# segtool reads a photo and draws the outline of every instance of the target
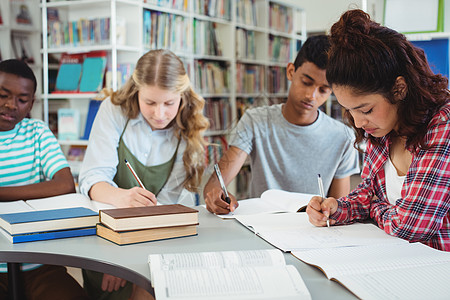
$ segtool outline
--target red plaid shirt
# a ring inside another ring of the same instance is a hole
[[[358,220],[372,219],[388,234],[413,242],[421,242],[434,248],[450,252],[450,113],[450,101],[444,107],[431,119],[425,139],[427,144],[432,146],[427,150],[419,150],[417,154],[413,154],[412,162],[406,176],[401,192],[402,198],[397,199],[395,206],[389,203],[386,192],[384,165],[389,155],[389,138],[384,136],[381,140],[384,146],[375,146],[368,141],[362,174],[363,181],[348,196],[338,199],[338,210],[330,217],[340,223],[347,223]],[[373,199],[374,195],[379,199]]]

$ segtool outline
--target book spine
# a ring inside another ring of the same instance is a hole
[[[18,235],[12,237],[12,242],[17,243],[37,241],[57,239],[63,238],[76,237],[94,235],[96,234],[96,227],[88,227],[90,228],[85,228],[74,230],[53,231],[34,234]]]

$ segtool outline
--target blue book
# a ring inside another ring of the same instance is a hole
[[[82,207],[75,207],[73,208],[68,208],[48,210],[24,212],[4,214],[0,214],[0,226],[10,234],[13,235],[38,232],[50,231],[88,227],[95,226],[99,219],[98,213],[90,209]]]
[[[11,235],[0,227],[0,232],[8,239],[13,243],[17,243],[37,241],[57,239],[75,237],[94,235],[96,234],[96,227],[88,227],[84,228],[80,228],[61,230],[31,233],[14,235]]]
[[[87,140],[89,140],[89,138],[93,123],[101,103],[102,103],[102,100],[99,100],[91,99],[89,103],[88,113],[87,116],[86,121],[84,134],[82,138],[82,139]]]

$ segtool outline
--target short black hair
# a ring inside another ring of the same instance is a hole
[[[9,59],[0,62],[0,72],[2,72],[16,75],[23,78],[30,79],[34,84],[34,89],[33,93],[35,93],[37,88],[37,81],[35,76],[31,68],[24,62],[20,60],[16,59]]]
[[[328,55],[327,53],[330,48],[330,43],[327,35],[316,35],[308,38],[298,53],[294,63],[295,71],[299,67],[305,62],[311,62],[315,64],[319,69],[325,70],[327,66],[328,62]]]

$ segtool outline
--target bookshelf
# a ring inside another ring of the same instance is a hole
[[[117,80],[122,76],[118,69],[121,64],[134,64],[139,57],[150,49],[163,48],[170,49],[182,59],[195,89],[206,101],[205,114],[210,120],[212,125],[205,138],[215,145],[208,152],[208,162],[212,163],[219,159],[226,146],[226,136],[237,121],[244,109],[251,106],[278,102],[286,99],[288,83],[286,79],[285,68],[288,62],[293,60],[301,43],[306,40],[306,25],[305,12],[297,6],[278,0],[204,0],[194,1],[174,0],[94,0],[52,1],[48,2],[41,0],[43,43],[42,51],[43,61],[43,119],[47,122],[51,121],[57,108],[75,108],[80,110],[80,137],[84,131],[89,100],[97,95],[93,93],[51,93],[49,86],[51,82],[51,57],[59,57],[65,52],[76,53],[95,51],[106,51],[108,55],[106,85],[116,90],[120,85]],[[109,18],[110,27],[108,37],[100,42],[77,43],[64,34],[64,29],[72,22],[96,18]],[[59,141],[64,149],[74,145],[83,145],[85,141]],[[210,172],[206,171],[204,176],[209,176]]]
[[[36,100],[31,113],[33,117],[42,118],[41,104],[42,68],[42,62],[40,53],[41,37],[41,21],[39,17],[39,3],[32,0],[9,0],[0,2],[0,38],[2,42],[0,45],[0,60],[15,58],[25,60],[31,68],[36,76],[37,82]],[[10,41],[9,43],[4,41]]]

